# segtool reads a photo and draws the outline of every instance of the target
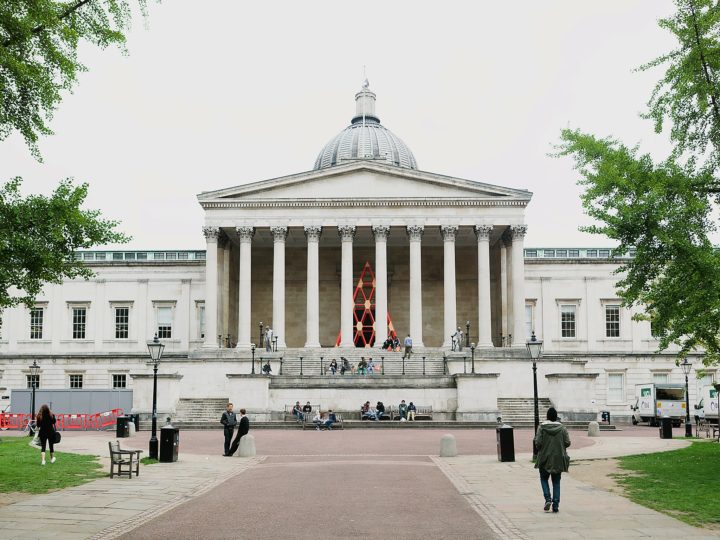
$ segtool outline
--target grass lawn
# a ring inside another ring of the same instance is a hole
[[[622,457],[618,460],[621,468],[629,473],[617,475],[618,483],[623,486],[628,497],[639,504],[662,512],[695,526],[720,526],[720,513],[718,509],[718,477],[716,472],[720,459],[720,445],[709,442],[696,442],[686,448],[668,452]]]
[[[61,451],[61,444],[56,447],[56,464],[49,464],[49,451],[46,455],[47,465],[41,466],[40,448],[29,446],[30,437],[8,437],[0,439],[0,492],[8,492],[43,493],[59,489],[80,485],[96,478],[108,476],[95,456],[66,453]]]
[[[159,463],[160,462],[156,459],[148,457],[145,457],[140,459],[141,464],[146,465],[150,465]]]

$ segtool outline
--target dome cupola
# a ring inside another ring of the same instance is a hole
[[[355,95],[356,111],[350,125],[328,142],[320,152],[315,162],[314,169],[318,170],[338,165],[351,160],[362,160],[377,161],[411,169],[417,169],[417,164],[412,153],[402,140],[382,125],[375,111],[376,94],[369,90],[369,84],[366,78],[360,91]]]

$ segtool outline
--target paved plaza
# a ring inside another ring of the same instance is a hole
[[[499,463],[495,454],[495,433],[491,430],[451,430],[457,440],[459,455],[453,458],[437,458],[440,438],[448,430],[379,430],[361,429],[329,432],[274,430],[253,430],[259,455],[254,458],[222,458],[220,431],[183,431],[179,462],[142,467],[140,477],[131,480],[103,478],[75,488],[34,496],[0,507],[0,537],[16,539],[88,539],[92,538],[155,539],[213,539],[236,538],[269,539],[316,539],[359,538],[367,539],[656,538],[660,537],[719,538],[719,532],[694,528],[573,477],[573,470],[563,476],[560,514],[544,514],[536,471],[530,462],[530,430],[516,430],[516,463]],[[685,447],[686,441],[658,439],[656,429],[630,428],[618,433],[603,432],[600,438],[589,438],[582,432],[571,432],[573,461],[598,459]],[[62,450],[98,454],[107,469],[107,441],[113,438],[110,433],[68,433],[63,439]],[[147,449],[148,432],[123,440],[123,447]]]

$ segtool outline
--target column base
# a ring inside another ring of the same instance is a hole
[[[306,342],[304,346],[304,348],[321,348],[321,344],[318,342],[313,343],[309,342]]]
[[[235,348],[238,349],[251,349],[253,344],[249,342],[245,343],[237,343],[237,344]],[[256,346],[256,351],[258,348],[256,344]]]
[[[488,342],[478,343],[476,346],[476,348],[493,348],[495,347],[491,340]]]
[[[203,349],[218,349],[220,348],[218,344],[217,343],[213,344],[214,343],[209,343],[205,342],[201,347]]]
[[[339,346],[341,348],[355,348],[355,344],[353,343],[343,343],[341,342]]]

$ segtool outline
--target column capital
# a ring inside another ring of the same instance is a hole
[[[412,241],[420,241],[423,235],[424,231],[424,226],[420,225],[407,225],[406,228],[407,234],[411,242]]]
[[[373,225],[372,230],[374,237],[376,241],[386,241],[390,233],[390,227],[386,225]]]
[[[217,241],[219,236],[221,232],[219,227],[209,226],[203,226],[202,231],[207,241]]]
[[[352,225],[339,225],[338,228],[338,233],[342,240],[343,241],[352,241],[355,235],[356,231],[356,227]]]
[[[240,241],[243,242],[250,242],[254,236],[255,230],[253,227],[245,226],[236,226],[236,232]]]
[[[286,240],[288,232],[288,227],[284,226],[271,226],[270,229],[274,242],[283,242]]]
[[[483,240],[489,240],[490,235],[493,229],[492,225],[482,224],[484,225],[476,225],[474,228],[475,233],[478,241]]]
[[[525,236],[527,232],[527,225],[510,225],[510,234],[513,240],[517,238],[517,239],[522,240]]]
[[[456,237],[459,227],[456,225],[442,225],[440,228],[441,234],[444,241],[454,241]]]
[[[320,239],[322,231],[322,226],[309,225],[304,227],[304,233],[308,241],[318,242]]]

